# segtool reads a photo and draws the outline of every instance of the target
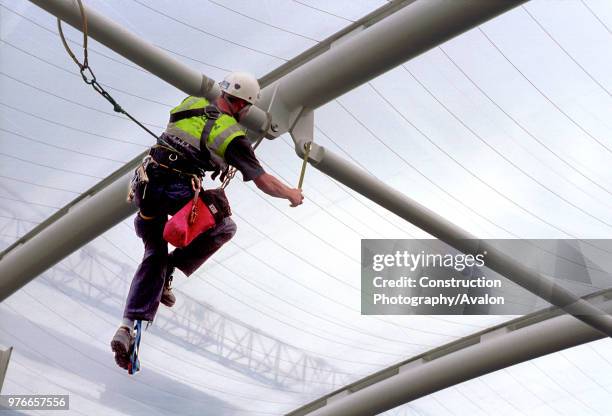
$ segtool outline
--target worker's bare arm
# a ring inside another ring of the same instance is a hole
[[[281,198],[287,199],[291,202],[291,206],[295,207],[302,204],[304,198],[301,190],[296,188],[290,188],[284,184],[274,176],[267,173],[264,173],[254,179],[256,186],[265,193],[271,196]]]

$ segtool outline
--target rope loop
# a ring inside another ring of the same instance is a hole
[[[78,67],[84,82],[89,85],[112,105],[114,111],[123,114],[156,139],[159,140],[159,137],[142,123],[135,118],[122,108],[117,102],[103,87],[97,80],[93,71],[88,62],[88,26],[86,13],[83,5],[82,0],[77,0],[81,15],[82,22],[83,42],[83,62],[79,61],[74,53],[69,46],[62,29],[61,21],[58,17],[57,21],[58,31],[63,45],[68,54]]]

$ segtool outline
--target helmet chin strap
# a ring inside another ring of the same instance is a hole
[[[250,104],[244,105],[239,111],[235,111],[237,104],[233,102],[229,95],[224,93],[219,97],[223,102],[223,106],[227,108],[221,110],[227,110],[239,121],[248,111]]]
[[[247,104],[240,110],[235,114],[235,117],[237,121],[240,121],[243,116],[247,113],[251,105]]]

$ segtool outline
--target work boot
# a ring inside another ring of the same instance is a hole
[[[173,275],[168,275],[166,279],[164,285],[164,287],[161,298],[161,303],[164,305],[168,307],[172,307],[175,303],[176,302],[176,298],[172,291],[171,284],[173,279]]]
[[[132,345],[134,341],[134,337],[132,334],[132,330],[125,326],[121,326],[116,332],[111,342],[111,346],[112,350],[115,354],[115,360],[118,366],[126,370],[128,369],[128,365],[130,361],[130,354]]]

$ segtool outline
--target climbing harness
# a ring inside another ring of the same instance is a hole
[[[82,0],[77,0],[82,20],[83,44],[83,62],[81,63],[69,46],[62,29],[61,21],[58,17],[57,24],[59,33],[63,46],[71,58],[80,69],[80,73],[85,83],[89,85],[112,105],[114,111],[123,114],[157,140],[160,142],[161,138],[125,110],[121,106],[104,88],[98,81],[92,69],[89,65],[88,56],[88,27],[87,16],[83,5]],[[182,111],[171,115],[171,121],[176,121],[183,118],[198,116],[206,116],[208,121],[202,133],[203,136],[209,134],[213,126],[214,122],[219,116],[220,112],[215,106],[207,106],[206,108],[200,109]],[[147,184],[148,180],[146,173],[146,168],[149,163],[153,162],[165,168],[170,169],[179,173],[185,173],[181,171],[151,160],[147,156],[139,167],[129,188],[128,192],[127,201],[131,202],[134,197],[136,187],[139,182]],[[215,172],[210,176],[214,181],[220,174],[221,189],[225,189],[236,174],[236,168],[230,165],[224,169]],[[253,147],[254,150],[261,142],[263,138],[262,136]],[[210,160],[213,161],[212,152]]]
[[[156,139],[160,138],[158,136],[120,106],[117,102],[103,87],[97,80],[95,75],[92,69],[89,65],[88,58],[88,29],[87,18],[84,7],[81,0],[77,0],[81,15],[82,21],[83,43],[83,63],[79,62],[76,56],[69,46],[62,30],[61,20],[58,17],[57,23],[59,34],[64,47],[71,58],[80,69],[80,73],[85,83],[92,86],[93,89],[113,105],[113,110],[126,116]]]
[[[142,329],[142,320],[137,320],[135,324],[135,336],[134,343],[131,350],[130,357],[130,361],[128,365],[128,374],[132,375],[139,371],[140,371],[139,350],[140,343],[141,339]]]

